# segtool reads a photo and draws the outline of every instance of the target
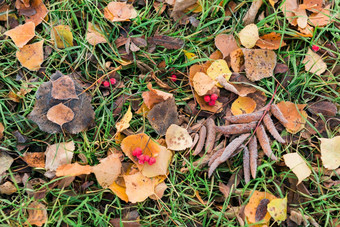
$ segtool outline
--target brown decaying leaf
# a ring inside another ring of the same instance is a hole
[[[276,56],[275,52],[270,50],[250,49],[242,49],[243,53],[244,53],[245,63],[245,69],[247,78],[252,81],[256,81],[273,76],[273,72],[276,65]]]
[[[177,107],[174,98],[168,98],[168,99],[162,102],[155,105],[149,112],[147,116],[148,119],[151,125],[159,135],[165,135],[166,131],[172,123],[173,124],[177,124],[178,120],[178,116]]]
[[[0,164],[1,162],[0,169],[0,175],[6,171],[10,168],[14,160],[13,158],[6,153],[2,151],[0,151]]]
[[[233,35],[231,34],[220,34],[215,37],[215,46],[220,50],[223,55],[223,58],[227,57],[232,52],[238,49],[239,48],[235,39]]]
[[[242,124],[238,124],[223,126],[217,126],[215,127],[216,131],[221,133],[225,135],[240,134],[251,132],[253,130],[254,130],[257,125],[257,122],[253,121],[255,122],[246,123]]]
[[[59,103],[59,104],[52,107],[48,110],[46,115],[47,119],[57,124],[61,127],[66,123],[72,121],[74,118],[74,112],[68,107],[61,103]]]
[[[207,133],[207,130],[205,126],[203,125],[200,130],[199,133],[199,139],[197,143],[196,147],[193,153],[193,155],[197,155],[203,150],[204,146]]]
[[[244,114],[233,116],[226,116],[225,118],[228,122],[233,123],[248,123],[253,121],[257,121],[260,120],[263,115],[263,111],[258,111],[248,114]]]
[[[147,87],[150,90],[142,93],[143,100],[146,106],[150,109],[152,109],[154,105],[164,101],[168,99],[173,97],[173,95],[169,93],[168,93],[155,89],[152,88],[152,84],[148,82]]]
[[[313,14],[309,16],[309,22],[312,26],[317,27],[323,27],[331,23],[332,21],[332,17],[330,8],[330,4],[326,5],[321,11],[317,13],[313,13]]]
[[[192,142],[193,142],[191,137],[186,129],[179,126],[175,124],[173,124],[167,129],[165,137],[167,146],[168,149],[176,151],[184,150],[192,146]]]
[[[45,166],[45,153],[43,152],[25,152],[25,153],[22,158],[28,165],[28,166],[36,168],[44,168]]]
[[[305,0],[302,2],[304,3],[299,5],[300,8],[306,9],[313,12],[317,12],[322,10],[323,8],[323,0]]]
[[[180,49],[183,47],[184,43],[184,42],[182,39],[168,36],[164,35],[156,35],[152,37],[149,37],[148,39],[148,43],[150,44],[159,45],[164,47],[168,49],[172,49],[177,50],[175,49]]]
[[[209,117],[206,121],[207,132],[207,136],[205,146],[205,151],[206,153],[210,153],[213,150],[216,136],[216,132],[214,120],[210,118]]]
[[[3,133],[5,129],[2,123],[0,121],[0,139],[2,139],[3,135]]]
[[[285,119],[287,119],[288,123],[284,125],[288,132],[295,134],[300,131],[305,127],[307,117],[308,117],[307,113],[303,110],[306,106],[306,104],[295,104],[291,102],[287,101],[288,102],[283,101],[279,103],[278,102],[277,106],[281,112]]]
[[[68,76],[62,76],[56,80],[52,81],[52,85],[51,94],[54,99],[63,100],[74,99],[78,99],[78,97],[76,93],[75,86],[73,80]]]
[[[281,143],[285,143],[285,141],[281,136],[277,130],[273,122],[268,113],[264,116],[263,121],[263,122],[269,132],[275,139],[276,140]]]
[[[66,176],[78,176],[84,174],[90,174],[92,171],[92,167],[88,165],[80,165],[78,162],[70,164],[65,164],[58,167],[56,171],[56,175],[57,177]]]
[[[174,4],[173,12],[176,12],[183,11],[189,7],[195,4],[196,4],[197,0],[176,0]]]
[[[65,143],[59,143],[48,146],[45,152],[46,157],[45,168],[46,170],[51,171],[56,171],[58,167],[62,165],[71,163],[73,157],[75,146],[73,141]]]
[[[275,32],[271,32],[271,33],[261,36],[259,40],[256,42],[256,46],[260,47],[261,49],[276,50],[280,48],[281,47],[286,46],[286,44],[282,38],[283,37],[279,34]]]
[[[36,71],[41,68],[40,67],[43,61],[44,61],[43,50],[43,40],[40,41],[32,44],[30,44],[26,45],[22,48],[17,51],[16,54],[17,59],[18,59],[22,66],[32,71]]]
[[[11,38],[17,47],[21,48],[29,42],[35,35],[35,24],[32,22],[28,22],[26,23],[18,26],[4,33],[4,35],[11,37]]]
[[[267,212],[267,206],[270,201],[268,200],[270,199],[262,199],[256,209],[255,217],[255,221],[258,222],[260,221],[266,216]]]
[[[0,185],[0,194],[3,194],[10,195],[16,192],[17,192],[17,188],[16,187],[12,182],[8,181],[7,180],[4,184]]]
[[[87,42],[88,42],[92,45],[96,45],[100,43],[107,43],[107,41],[105,37],[102,33],[98,25],[94,24],[93,24],[90,22],[88,22],[88,27],[86,37]]]
[[[44,19],[47,16],[48,12],[48,11],[42,0],[32,0],[30,1],[30,5],[25,4],[20,0],[16,0],[15,7],[18,9],[19,15],[24,15],[26,23],[31,21],[34,22],[35,26],[39,25]]]
[[[230,65],[234,72],[240,72],[242,67],[244,64],[244,56],[243,52],[241,48],[235,50],[230,53]]]
[[[249,155],[250,161],[250,168],[253,179],[255,179],[256,178],[258,155],[257,140],[255,136],[254,136],[250,139],[249,144],[249,149],[250,157]]]
[[[307,107],[308,111],[314,114],[321,114],[325,116],[335,116],[337,113],[337,109],[336,105],[330,102],[326,101],[321,101],[319,102],[309,103]]]
[[[257,15],[258,11],[262,5],[263,3],[263,1],[261,0],[254,0],[251,5],[244,17],[243,20],[244,25],[248,25],[249,24],[254,23],[256,15]]]
[[[270,142],[268,137],[266,133],[263,125],[259,125],[256,131],[256,135],[262,148],[262,149],[266,155],[268,157],[275,161],[277,161],[277,157],[274,155],[272,150],[270,146]]]
[[[27,206],[28,216],[27,222],[31,225],[36,225],[40,227],[41,226],[47,222],[48,218],[47,209],[45,205],[41,203],[35,201],[31,203]]]
[[[126,2],[110,2],[104,10],[104,17],[108,20],[112,22],[124,21],[128,21],[130,19],[137,17],[137,12],[131,4],[127,4]]]

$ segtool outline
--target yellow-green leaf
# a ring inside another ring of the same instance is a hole
[[[269,204],[267,206],[267,210],[271,216],[275,221],[282,221],[286,220],[287,216],[287,197],[286,197],[282,199],[280,198],[271,200]]]

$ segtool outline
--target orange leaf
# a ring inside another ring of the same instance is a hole
[[[133,18],[137,17],[137,12],[132,5],[128,4],[124,2],[110,2],[106,8],[104,10],[104,17],[108,20],[112,22],[122,21],[126,21]]]
[[[93,172],[95,175],[99,184],[104,188],[106,188],[116,181],[121,172],[122,165],[120,159],[120,155],[118,154],[112,154],[107,157],[101,160],[99,164],[93,167],[92,168]]]
[[[156,89],[153,89],[151,83],[148,83],[147,88],[150,90],[146,92],[141,93],[145,104],[150,110],[156,104],[157,104],[166,100],[169,98],[173,97],[173,95]]]
[[[18,51],[16,52],[16,56],[19,61],[22,65],[24,67],[32,71],[37,71],[40,67],[43,61],[44,61],[43,48],[43,40],[40,41],[33,44],[26,45]]]
[[[134,203],[137,202],[141,202],[148,198],[150,196],[154,194],[155,190],[155,182],[153,179],[145,177],[141,172],[138,172],[131,175],[125,175],[123,176],[125,181],[126,187],[126,193],[130,202]]]
[[[66,123],[72,121],[74,117],[74,112],[68,107],[61,103],[59,103],[59,104],[52,107],[47,111],[47,115],[46,116],[48,120],[61,126]]]
[[[281,35],[274,32],[265,35],[260,37],[256,44],[258,46],[262,49],[276,50],[286,45],[286,44],[282,39],[282,44],[281,41],[282,37]]]
[[[324,7],[326,8],[322,9],[319,13],[313,13],[313,14],[309,16],[309,21],[312,26],[317,27],[315,26],[322,27],[323,27],[331,23],[332,20],[331,19],[332,17],[330,8],[330,4],[326,6]]]
[[[28,216],[27,222],[31,225],[36,225],[40,227],[41,226],[48,220],[47,211],[46,206],[43,204],[35,201],[28,205],[28,209],[27,209],[29,218]]]
[[[224,34],[220,34],[215,37],[215,46],[222,52],[223,56],[223,58],[227,57],[230,53],[239,48],[236,41],[232,34],[228,34],[230,35]]]
[[[4,33],[6,35],[10,37],[12,37],[11,38],[17,47],[21,48],[29,42],[35,35],[35,24],[32,22],[28,22],[23,25],[20,25]]]
[[[253,112],[256,108],[256,103],[252,98],[246,97],[239,97],[232,103],[231,110],[232,114],[235,115],[248,114]]]
[[[289,124],[284,125],[288,132],[294,134],[298,132],[304,128],[306,123],[306,118],[308,117],[307,113],[303,110],[306,106],[306,104],[295,104],[291,102],[287,101],[288,102],[283,101],[279,103],[278,102],[277,106],[280,110],[285,118],[287,119],[288,123]]]
[[[25,17],[26,22],[30,22],[30,21],[34,22],[35,26],[39,25],[47,15],[48,13],[48,11],[42,0],[36,0],[26,1],[30,3],[31,4],[24,4],[23,1],[17,0],[15,5],[19,12],[19,15],[24,15]],[[28,14],[26,13],[29,12]],[[31,14],[32,11],[32,16]]]
[[[25,152],[24,156],[23,154],[23,160],[29,165],[27,166],[38,168],[44,168],[45,166],[45,153],[41,152]]]
[[[114,182],[109,186],[110,190],[111,190],[121,199],[126,202],[130,201],[129,200],[128,197],[126,193],[126,189],[125,186],[120,185],[115,182]]]
[[[71,164],[66,164],[58,167],[58,168],[56,171],[56,175],[57,177],[66,176],[78,176],[84,174],[90,174],[92,171],[92,167],[88,165],[80,165],[78,162]]]

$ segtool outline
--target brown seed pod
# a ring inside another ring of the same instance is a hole
[[[256,135],[263,150],[266,155],[270,158],[275,161],[277,161],[277,157],[274,155],[272,150],[271,149],[270,142],[268,136],[267,136],[263,125],[261,124],[256,131]]]
[[[270,118],[269,114],[266,114],[263,119],[263,122],[269,132],[277,141],[281,143],[285,143],[285,140],[281,137],[274,124],[271,118]]]
[[[286,118],[284,116],[280,110],[277,106],[278,105],[272,104],[271,107],[271,112],[275,117],[276,118],[284,125],[288,124],[288,122]]]
[[[257,164],[258,155],[257,144],[257,140],[255,136],[254,136],[250,139],[249,143],[248,148],[249,146],[250,160],[250,165],[251,173],[254,180],[256,178]]]
[[[215,127],[217,132],[219,132],[225,135],[236,134],[241,134],[250,132],[255,129],[256,125],[257,127],[257,122],[249,122],[251,123],[241,124],[236,124],[224,126],[217,126]]]
[[[250,158],[249,151],[247,147],[243,145],[241,145],[241,147],[243,150],[243,162],[244,178],[246,183],[248,183],[250,180]]]
[[[194,153],[193,151],[193,155],[198,155],[202,150],[204,146],[204,143],[206,138],[207,130],[205,126],[202,126],[199,133],[199,139],[196,147]]]
[[[257,121],[260,120],[263,115],[263,111],[259,111],[252,113],[248,114],[244,114],[233,116],[226,116],[225,119],[231,123],[249,123],[253,121]]]
[[[206,122],[207,132],[207,137],[205,147],[206,152],[209,153],[213,150],[215,140],[216,136],[215,124],[213,119],[209,118],[208,118]]]

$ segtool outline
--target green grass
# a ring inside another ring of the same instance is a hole
[[[51,1],[47,5],[49,12],[49,21],[37,26],[34,41],[45,40],[44,47],[52,48],[52,52],[44,61],[42,70],[35,72],[29,71],[22,67],[15,57],[16,47],[10,39],[0,38],[0,115],[5,131],[0,148],[15,156],[20,156],[25,152],[16,148],[16,140],[13,132],[17,130],[29,138],[29,151],[45,151],[47,145],[65,141],[74,140],[76,144],[75,160],[79,161],[79,155],[83,155],[91,165],[97,164],[99,159],[104,158],[110,148],[120,148],[113,140],[115,124],[121,117],[111,115],[115,108],[115,100],[122,95],[133,95],[133,99],[141,101],[141,93],[146,90],[147,81],[138,77],[141,73],[135,61],[118,72],[126,87],[113,90],[105,96],[102,90],[95,86],[87,92],[91,95],[96,118],[96,126],[77,135],[49,134],[40,131],[37,126],[26,118],[35,104],[35,94],[40,84],[49,80],[49,76],[57,70],[65,74],[80,72],[82,81],[91,84],[111,70],[105,68],[105,62],[112,62],[112,67],[118,67],[120,56],[114,42],[124,29],[132,37],[150,37],[157,33],[182,38],[185,42],[184,50],[194,53],[199,57],[195,60],[188,62],[182,50],[169,50],[158,46],[154,53],[149,53],[146,47],[134,54],[134,59],[143,62],[156,71],[160,62],[165,60],[166,70],[159,78],[175,86],[173,91],[179,109],[184,108],[188,99],[193,97],[187,83],[187,76],[179,77],[180,81],[176,84],[170,82],[170,68],[187,75],[189,67],[194,64],[206,61],[211,53],[216,50],[214,39],[217,34],[230,33],[235,36],[243,28],[242,19],[252,1],[241,1],[240,8],[228,22],[224,22],[224,6],[230,1],[224,0],[223,7],[219,6],[220,0],[202,0],[203,11],[196,16],[200,23],[197,28],[190,25],[180,25],[174,22],[166,12],[159,16],[152,7],[152,1],[147,1],[146,7],[138,7],[138,17],[130,22],[112,23],[103,18],[102,9],[109,1],[98,0],[94,1]],[[148,200],[137,204],[126,204],[108,190],[102,189],[91,175],[84,179],[77,178],[69,187],[62,189],[54,188],[46,192],[46,196],[39,200],[48,205],[48,226],[108,226],[111,218],[123,218],[126,212],[137,209],[143,226],[239,226],[237,219],[225,216],[225,211],[232,206],[245,205],[249,200],[247,192],[254,190],[267,191],[284,198],[293,187],[287,183],[289,178],[295,178],[294,174],[286,168],[278,166],[265,157],[258,169],[258,176],[248,184],[241,180],[238,193],[233,193],[224,200],[218,188],[218,182],[227,183],[231,175],[242,168],[242,154],[237,155],[226,165],[221,165],[210,180],[207,176],[207,167],[192,169],[185,174],[180,171],[183,165],[187,166],[197,159],[182,152],[176,152],[170,166],[166,183],[168,187],[161,201]],[[339,79],[336,75],[320,76],[305,72],[302,62],[308,47],[316,43],[321,45],[328,41],[335,42],[340,40],[340,32],[334,22],[322,28],[317,28],[312,38],[290,37],[294,32],[279,10],[274,10],[271,14],[257,24],[261,35],[275,31],[285,36],[287,46],[276,51],[279,63],[286,63],[291,71],[282,77],[290,75],[290,83],[285,87],[280,85],[274,98],[275,102],[284,100],[299,103],[307,103],[319,98],[340,104],[338,91],[331,85],[339,86]],[[339,186],[325,188],[323,184],[324,176],[321,172],[313,172],[309,180],[304,182],[311,195],[299,195],[305,201],[290,206],[313,218],[322,226],[330,226],[334,219],[340,219]],[[35,199],[27,193],[28,189],[19,183],[17,193],[11,196],[0,195],[0,223],[21,227],[27,220],[27,205]],[[282,146],[274,141],[272,146],[279,159],[285,153],[298,152],[311,164],[322,166],[321,160],[314,157],[319,153],[317,140],[313,138],[314,146],[310,146],[303,137],[298,137],[299,141]],[[72,29],[75,45],[64,49],[57,49],[51,41],[51,26],[60,24],[69,25]],[[106,35],[109,44],[100,44],[94,47],[85,41],[87,22],[96,23]],[[157,135],[146,119],[134,113],[130,128],[134,131],[143,130],[157,140]],[[33,89],[18,104],[9,100],[8,95],[10,91],[17,92],[25,82]],[[258,87],[264,91],[269,100],[273,94],[277,83],[275,78],[268,78],[257,83]],[[24,175],[22,168],[26,165],[13,166],[7,177],[13,180],[15,175]],[[46,180],[41,170],[33,169],[29,173],[29,179],[42,178]],[[80,185],[87,181],[95,181],[85,192],[80,190]],[[328,65],[329,69],[339,64],[339,49],[333,63]],[[329,136],[339,135],[339,129],[335,131],[326,131]],[[335,1],[334,13],[340,11],[339,2]],[[267,2],[261,9],[273,10]],[[126,111],[131,102],[126,101],[122,113]],[[42,184],[40,189],[48,187],[53,181]],[[197,192],[205,203],[201,203],[195,194]],[[332,180],[339,180],[340,176],[334,176]],[[24,24],[24,19],[19,17],[20,22]],[[16,80],[17,75],[21,77],[21,81]],[[0,22],[3,27],[6,22]]]

